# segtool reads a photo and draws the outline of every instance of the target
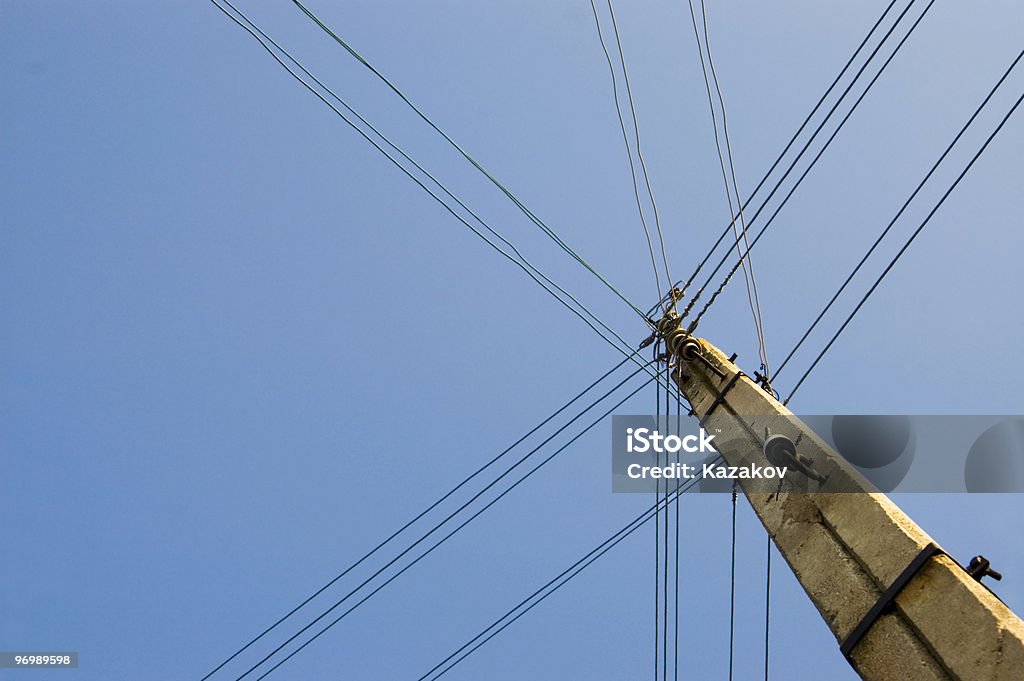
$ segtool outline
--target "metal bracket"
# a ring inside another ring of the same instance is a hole
[[[705,420],[719,405],[723,403],[726,395],[731,389],[743,374],[742,372],[736,372],[730,380],[718,394],[706,413],[702,416]]]
[[[933,542],[929,542],[908,565],[890,586],[879,598],[841,645],[840,650],[847,659],[852,662],[851,656],[854,649],[879,618],[893,605],[895,598],[932,557],[938,554],[949,555]]]
[[[759,371],[755,371],[754,374],[756,383],[761,386],[763,390],[777,399],[778,399],[777,394],[771,386],[769,377],[766,375],[762,375]]]
[[[983,556],[979,555],[972,558],[967,566],[966,570],[970,576],[980,583],[983,577],[987,576],[997,581],[1002,580],[1002,574],[992,569],[990,561]]]
[[[920,571],[930,558],[937,555],[950,555],[931,541],[918,554],[881,596],[841,645],[840,650],[850,663],[853,650],[878,619],[891,608],[896,597],[911,579]],[[981,577],[988,576],[1000,581],[1002,574],[991,570],[988,560],[981,556],[975,556],[967,568],[960,568],[981,584]],[[954,564],[960,565],[954,560]]]

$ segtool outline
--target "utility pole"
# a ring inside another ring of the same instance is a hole
[[[801,473],[810,492],[824,479],[859,492],[818,492],[818,493],[782,491],[773,494],[741,479],[739,482],[758,518],[838,641],[847,659],[861,677],[873,681],[958,680],[1019,681],[1024,678],[1024,622],[980,582],[988,563],[975,567],[972,574],[939,549],[932,539],[883,494],[878,492],[853,468],[759,384],[744,375],[717,347],[681,328],[679,318],[673,311],[659,322],[659,334],[674,368],[672,376],[705,428],[721,431],[714,439],[721,456],[731,467],[751,464],[778,465],[779,457],[787,457],[799,467],[803,462],[806,474]],[[769,456],[764,429],[769,423],[776,443],[800,443]],[[791,432],[777,432],[786,423]]]

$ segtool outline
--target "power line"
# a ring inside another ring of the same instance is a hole
[[[893,52],[875,75],[819,151],[791,188],[765,224],[759,231],[744,254],[748,254],[758,242],[796,190],[830,145],[842,128],[902,47],[915,30],[936,0],[931,0],[912,25],[908,32],[897,45]],[[733,267],[690,325],[688,330],[693,331],[703,316],[713,304],[727,285],[738,268],[738,264]],[[688,312],[727,259],[728,253],[721,260],[704,285],[691,300],[686,310]],[[799,155],[793,163],[751,220],[750,225],[754,222],[774,193],[781,185],[790,171],[794,168],[800,157]],[[916,0],[911,0],[907,7],[885,37],[889,35]],[[809,140],[800,155],[810,146]],[[848,91],[856,81],[856,77],[847,89]],[[819,129],[825,125],[823,121]],[[881,47],[881,42],[875,52]],[[838,106],[838,101],[833,109]]]
[[[942,196],[918,227],[912,234],[878,277],[874,283],[801,377],[783,404],[788,404],[796,392],[874,292],[917,237],[987,148],[990,143],[1000,131],[1024,99],[1024,93],[1016,101],[995,129]]]
[[[669,287],[671,288],[672,280],[667,257],[664,236],[660,223],[660,219],[646,164],[642,152],[642,147],[640,139],[638,119],[633,99],[624,52],[621,42],[612,0],[606,0],[612,22],[614,36],[622,69],[624,82],[634,130],[637,156],[639,160],[647,191],[653,211],[666,276]]]
[[[765,604],[764,669],[764,677],[765,681],[769,681],[770,622],[771,622],[770,613],[771,578],[772,560],[772,542],[770,533],[766,533],[767,541],[766,564],[765,599]]]
[[[931,0],[927,6],[867,86],[783,199],[747,249],[746,254],[753,248],[795,191],[835,138],[861,102],[923,18],[935,1]],[[840,97],[834,104],[783,175],[779,180],[750,221],[747,228],[754,223],[762,211],[795,167],[803,155],[859,79],[861,75],[917,0],[910,1],[857,72]],[[739,267],[738,263],[732,268],[690,325],[689,330],[693,331],[703,316],[723,291]],[[728,259],[728,253],[726,253],[690,302],[684,311],[684,316],[689,312],[711,281]]]
[[[680,511],[681,501],[676,501],[675,510],[674,564],[675,568],[674,583],[674,623],[673,627],[674,637],[674,659],[673,668],[675,681],[678,681],[679,665],[679,613],[680,579],[679,570],[680,548]],[[676,419],[677,435],[679,435],[680,422],[682,415],[682,400],[677,396],[676,401]],[[677,465],[681,460],[681,453],[677,451],[676,460]]]
[[[755,213],[747,227],[754,222],[784,182],[796,165],[838,108],[848,94],[885,43],[902,21],[916,0],[911,0],[898,16],[892,25],[883,36],[856,73],[822,120],[800,150],[780,179],[776,183],[772,190]],[[827,147],[831,140],[842,128],[846,121],[856,108],[860,101],[875,82],[872,81],[833,133],[831,137],[819,152],[818,156],[811,163],[794,185],[777,210],[775,214],[781,209],[809,171],[813,168],[817,160]],[[697,300],[724,264],[728,258],[728,251],[718,263],[714,270],[688,304],[683,313],[684,317],[688,314]],[[715,292],[714,298],[723,290],[724,286],[735,272],[738,267],[733,267],[722,286]],[[891,56],[890,61],[902,44],[901,42]],[[707,303],[701,313],[705,311],[711,306]],[[875,78],[882,73],[879,71]],[[888,63],[883,65],[882,71]],[[695,323],[691,326],[695,328]],[[727,225],[726,232],[729,228]]]
[[[492,234],[505,243],[518,255],[518,250],[474,213],[432,176],[360,115],[335,93],[312,74],[286,50],[264,32],[247,16],[228,0],[211,0],[212,4],[249,34],[295,79],[324,103],[337,115],[387,158],[392,163],[460,222],[504,257],[521,269],[536,283],[580,319],[604,340],[652,376],[660,377],[636,359],[636,353],[629,353],[622,347],[629,348],[629,344],[571,295],[540,272],[525,260],[521,261],[506,252],[471,224],[371,137],[285,63],[271,47],[276,48],[300,69],[305,74],[404,158],[415,166],[465,209]],[[547,286],[540,279],[546,281],[573,301],[590,317],[619,341],[618,345],[596,328],[594,324]],[[231,8],[241,19],[237,18],[223,6],[220,1]]]
[[[654,648],[654,681],[658,681],[659,659],[660,609],[660,592],[661,588],[660,569],[660,558],[661,550],[660,533],[661,529],[660,516],[660,510],[656,505],[654,528],[655,539],[654,556],[654,634],[653,638]],[[656,396],[656,406],[655,413],[656,419],[660,417],[661,409],[660,403],[661,387],[659,383],[655,386]],[[660,499],[661,479],[655,478],[655,498],[656,502]],[[654,344],[653,354],[656,362],[660,352],[661,344],[660,340]],[[655,451],[656,466],[661,466],[660,453]],[[665,597],[666,602],[668,597],[666,592]]]
[[[666,560],[666,564],[665,579],[668,580],[668,567],[667,563],[668,559],[668,548],[669,542],[668,538],[669,522],[668,510],[666,507],[666,554],[665,556]],[[676,528],[677,532],[677,543],[676,547],[677,555],[677,566],[676,564],[677,572],[677,583],[678,581],[678,511],[679,513],[678,507],[678,503],[677,505],[676,511],[677,515],[677,524]],[[733,510],[733,542],[735,542],[735,496],[733,499],[733,505],[734,503]],[[664,644],[665,648],[665,655],[664,660],[665,658],[665,664],[667,665],[668,646],[666,637],[666,641]],[[667,609],[666,612],[666,616],[665,621],[666,619],[666,623],[665,638],[666,636],[667,638],[668,627],[668,618]],[[666,600],[665,607],[668,608],[668,587],[666,582],[666,588],[665,586],[666,592]],[[735,555],[734,553],[735,549],[735,545],[733,543],[733,570],[734,572]],[[766,604],[766,644],[767,642],[767,602]],[[664,239],[662,242],[663,253],[663,257],[665,257],[665,252]],[[730,646],[730,678],[731,676],[731,644]],[[624,365],[625,363],[625,361],[629,360],[630,357],[628,357],[617,367],[621,367],[623,363]],[[740,220],[742,223],[742,209],[740,209],[739,218],[740,216]],[[678,658],[678,630],[677,632],[677,651],[676,653]],[[766,648],[766,676],[767,674],[767,646]],[[754,246],[752,245],[750,246],[748,246],[748,254],[750,253],[750,249]],[[666,494],[666,504],[668,504],[668,491]],[[678,600],[678,583],[677,585],[676,594]],[[639,145],[639,133],[637,133],[637,141]],[[745,237],[745,227],[744,225],[743,231],[744,239]],[[634,122],[636,125],[635,113],[634,111]],[[733,575],[733,590],[734,588],[734,573]],[[668,268],[668,263],[666,259],[666,268]],[[644,173],[646,177],[646,169],[644,169]],[[733,174],[733,182],[735,182],[735,178]],[[737,192],[737,204],[739,198]],[[730,202],[730,214],[731,212],[731,200]],[[304,646],[304,645],[308,644],[309,641],[308,640],[306,644],[303,644],[303,648]],[[655,273],[657,268],[655,263]],[[665,674],[664,667],[663,669],[663,674]],[[632,375],[635,376],[638,372],[637,372]],[[616,33],[616,41],[617,39],[617,31]],[[982,151],[984,151],[984,147],[982,147]],[[742,257],[741,255],[740,261],[742,261]],[[731,638],[731,630],[730,632],[730,640]],[[610,1],[609,3],[609,10],[610,8]],[[650,188],[648,182],[648,189]],[[651,197],[652,202],[653,201],[653,197]],[[658,228],[659,233],[660,232],[660,228]],[[562,301],[559,299],[564,304],[565,304],[564,301]],[[762,234],[764,230],[765,229],[762,229]],[[825,350],[826,352],[827,348],[827,347],[826,346]],[[723,115],[724,113],[724,107],[723,109]],[[731,158],[730,160],[730,166],[731,164]],[[734,225],[734,219],[733,221],[733,227]],[[762,341],[762,347],[763,345],[763,339]],[[800,384],[799,383],[797,387],[799,387]],[[770,553],[769,555],[769,561],[770,559]],[[677,614],[677,620],[678,618],[678,612]],[[943,201],[945,198],[946,197],[943,197]],[[704,311],[701,311],[701,315],[703,312]],[[363,602],[365,601],[360,601],[360,603]],[[928,11],[926,7],[926,12]],[[1018,104],[1019,102],[1021,100],[1018,100]],[[731,155],[731,150],[730,152],[730,157]],[[915,233],[914,237],[916,235],[916,231]],[[670,280],[670,285],[671,283],[671,278]],[[823,355],[824,351],[822,351],[822,353]],[[677,493],[677,497],[678,495],[680,493]],[[769,564],[769,569],[770,567],[770,562]],[[678,611],[678,606],[677,608],[677,613]],[[731,624],[730,626],[730,631],[731,629]],[[275,667],[272,669],[276,669],[276,667]],[[432,193],[431,196],[434,196]],[[506,257],[509,257],[507,254]],[[621,46],[620,44],[620,48],[621,50]],[[888,62],[887,60],[887,64],[888,66]],[[632,102],[631,100],[631,104],[632,106]],[[1016,106],[1015,104],[1015,108],[1016,110]],[[642,164],[642,160],[641,158],[641,162]],[[429,194],[429,190],[428,188],[428,192]],[[469,210],[468,208],[465,210]],[[519,264],[518,262],[515,264]],[[667,404],[668,406],[668,402],[667,400]],[[484,240],[486,241],[485,237]],[[883,277],[885,274],[884,272]],[[856,309],[855,312],[853,313],[856,313]],[[577,314],[579,315],[578,311]],[[573,300],[575,300],[574,297]],[[929,7],[931,6],[930,4]],[[885,68],[884,66],[883,69]],[[632,96],[631,99],[632,101]],[[858,101],[859,103],[859,98]],[[996,132],[998,131],[997,129]],[[994,137],[994,132],[993,135]],[[728,140],[727,143],[728,145]],[[980,151],[979,154],[980,156]],[[656,207],[655,210],[656,212]],[[756,244],[756,239],[755,242]],[[899,257],[898,255],[897,258]],[[707,310],[707,305],[706,308]],[[699,314],[698,317],[699,319]],[[841,331],[842,333],[842,328]],[[819,357],[820,359],[820,354]],[[813,365],[812,368],[813,370]],[[806,378],[806,373],[805,376]],[[423,557],[422,555],[421,558]],[[892,6],[891,4],[890,6]],[[915,24],[914,26],[916,26]],[[245,28],[244,26],[243,28]],[[1012,111],[1011,113],[1013,113]],[[424,172],[426,172],[425,170]],[[450,208],[449,210],[451,210]],[[471,210],[470,212],[472,212]],[[929,217],[931,217],[930,215]],[[924,226],[923,224],[922,226]],[[490,243],[489,241],[488,243]],[[517,251],[516,253],[518,253]],[[554,295],[553,293],[552,295]],[[568,295],[567,293],[566,295]],[[575,311],[574,309],[573,311]],[[599,331],[598,333],[600,333]],[[424,555],[426,555],[425,553]],[[417,560],[419,560],[418,558]],[[376,593],[375,591],[374,593]],[[349,611],[351,611],[350,609]],[[335,622],[337,622],[336,620]],[[322,631],[321,633],[323,633]],[[310,640],[312,640],[311,638]],[[294,654],[293,652],[292,654]],[[291,656],[290,654],[289,656]],[[912,29],[911,30],[912,32]],[[904,39],[905,41],[905,38]],[[881,75],[881,72],[880,73]],[[873,81],[872,82],[873,84]],[[1008,116],[1009,118],[1009,115]],[[844,120],[845,122],[845,119]],[[1001,125],[1000,126],[1001,128]],[[986,143],[987,145],[987,142]],[[972,162],[973,164],[973,161]],[[970,169],[970,166],[969,167]],[[422,168],[421,169],[422,171]],[[733,172],[734,174],[734,171]],[[958,182],[958,179],[957,180]],[[940,203],[941,205],[941,202]],[[465,206],[464,207],[465,209]],[[777,214],[777,211],[776,212]],[[767,225],[766,226],[767,228]],[[920,228],[919,229],[920,231]],[[514,250],[514,247],[513,248]],[[901,252],[902,254],[902,251]],[[888,269],[887,270],[888,272]],[[550,291],[549,292],[550,294]],[[859,309],[859,306],[858,307]],[[596,329],[595,330],[596,332]],[[668,391],[668,388],[667,389]],[[791,396],[792,398],[792,395]],[[407,567],[408,569],[408,566]],[[294,613],[294,610],[293,611]],[[287,657],[286,658],[287,660]],[[280,666],[280,663],[279,664]]]
[[[237,678],[242,679],[256,669],[291,642],[341,605],[373,580],[440,529],[464,510],[571,425],[641,372],[639,368],[629,376],[617,384],[509,467],[499,476],[484,487],[419,538],[386,563],[315,619],[298,631]],[[456,532],[531,475],[575,440],[571,441],[559,449],[522,477],[455,530]],[[432,547],[421,558],[452,536],[453,532]]]
[[[747,232],[733,156],[728,128],[727,111],[713,59],[709,36],[705,0],[701,0],[702,23],[708,60],[722,113],[722,126],[733,190],[737,203],[740,207],[739,213],[741,226],[741,232],[744,243],[749,248],[747,241]],[[760,357],[766,376],[770,374],[770,368],[767,354],[765,334],[763,324],[763,319],[752,258],[748,253],[746,259],[749,270],[750,286],[753,291],[753,306],[755,310],[755,322],[758,331]],[[730,202],[730,216],[733,215]],[[740,244],[737,243],[737,252]]]
[[[366,601],[440,546],[542,467],[601,422],[609,415],[651,383],[652,379],[648,379],[607,411],[574,436],[567,442],[480,509],[440,540],[405,566],[320,630],[313,636],[278,662],[256,680],[262,680],[288,660],[325,633]]]
[[[598,13],[594,0],[590,0],[600,44],[608,65],[612,81],[612,87],[614,103],[627,154],[637,208],[648,247],[660,300],[666,300],[661,291],[660,277],[653,244],[640,198],[638,181],[627,132],[619,100],[617,78],[612,60],[606,45],[601,27]],[[665,310],[669,309],[666,304]]]
[[[226,10],[219,3],[214,2],[215,5],[227,16],[233,21],[245,30],[264,47],[271,56],[297,80],[326,104],[347,123],[369,141],[390,160],[412,179],[422,188],[436,200],[440,203],[476,234],[501,253],[506,257],[522,268],[523,268],[523,264],[517,261],[506,253],[499,247],[498,247],[474,228],[460,216],[452,210],[449,206],[427,187],[417,178],[411,175],[411,173],[397,162],[396,159],[389,154],[382,148],[371,138],[350,120],[339,110],[330,103],[326,99],[323,95],[312,87],[287,65],[281,59],[270,47],[264,40],[269,42],[294,63],[309,77],[344,106],[350,113],[358,117],[361,122],[368,127],[390,146],[402,155],[406,160],[414,165],[422,172],[426,175],[447,193],[452,198],[458,202],[462,207],[475,217],[490,231],[507,244],[519,255],[515,248],[493,230],[490,230],[488,226],[477,216],[448,191],[443,185],[414,161],[402,152],[397,146],[392,143],[366,120],[360,116],[339,97],[332,91],[314,76],[300,63],[296,60],[285,50],[250,20],[236,7],[229,2],[225,3],[249,24],[248,26],[240,21],[234,16]],[[428,552],[439,546],[441,542],[437,543]],[[402,572],[412,566],[411,564],[403,568]],[[520,258],[528,265],[529,265],[528,261],[525,261],[525,258]],[[371,595],[384,586],[383,584],[382,586],[370,594]],[[355,605],[357,606],[366,600],[364,599]],[[543,288],[551,293],[551,291],[542,285]],[[418,560],[426,555],[426,553],[415,560]],[[561,303],[565,304],[565,302],[558,298]],[[633,359],[632,356],[628,356],[627,359]],[[456,529],[456,531],[465,525],[465,524]],[[531,276],[536,282],[536,277]],[[385,584],[389,583],[392,580],[388,580]],[[246,674],[247,674],[254,669],[250,669]],[[452,535],[450,533],[446,539]],[[510,488],[506,493],[512,489]],[[497,499],[493,500],[497,502]],[[351,612],[351,608],[350,610],[347,612]],[[339,620],[335,620],[336,623]]]
[[[219,0],[228,6],[246,22],[247,26],[227,11],[215,0],[211,0],[218,8],[256,39],[279,64],[330,108],[448,211],[498,252],[525,271],[531,278],[568,308],[580,315],[536,278],[538,276],[566,296],[608,331],[615,334],[569,293],[553,282],[528,261],[513,245],[450,191],[436,178],[389,139],[307,69],[249,18],[228,0]],[[512,250],[516,257],[511,256],[481,233],[415,176],[324,97],[282,61],[267,42],[281,52],[305,74],[398,154],[427,177],[489,232]],[[629,345],[619,338],[624,345]]]
[[[718,125],[710,82],[694,8],[693,1],[688,1],[697,49],[705,85],[713,131],[713,137],[721,171],[732,229],[737,253],[742,253],[741,234],[736,224],[732,195],[735,193],[739,217],[742,228],[742,241],[746,243],[746,226],[742,202],[737,183],[728,131],[726,108],[713,62],[709,38],[705,2],[701,0],[701,10],[704,35],[704,45],[707,50],[708,60],[722,112],[722,124],[728,156],[729,171],[726,170],[726,161],[719,136]],[[751,287],[754,275],[752,261],[749,256],[741,259],[748,300],[754,323],[762,369],[768,374],[766,349],[759,302],[755,283],[753,291]],[[730,173],[732,178],[732,186],[730,187]]]
[[[456,198],[442,186],[443,185],[434,178],[400,150],[364,119],[355,112],[342,100],[321,82],[317,79],[285,50],[262,31],[241,12],[229,2],[225,3],[254,28],[251,29],[214,1],[215,6],[233,21],[245,30],[264,47],[271,56],[297,80],[332,109],[340,117],[367,140],[397,166],[407,175],[412,179],[422,188],[464,224],[468,227],[476,234],[497,250],[507,258],[522,268],[536,281],[538,280],[520,263],[506,253],[499,247],[484,236],[464,219],[454,211],[432,191],[422,183],[419,179],[414,176],[393,157],[389,154],[374,140],[370,137],[350,120],[338,109],[332,104],[319,92],[311,86],[281,60],[277,55],[264,40],[268,41],[272,44],[302,70],[309,77],[321,87],[328,92],[346,108],[349,112],[358,117],[366,125],[394,149],[403,155],[408,161],[412,163],[444,190],[453,198]],[[541,284],[542,288],[544,288],[566,306],[579,316],[578,312],[569,306],[549,289]],[[465,205],[460,203],[466,210],[473,214]],[[488,226],[474,214],[474,215],[486,227]],[[631,354],[627,359],[634,359]],[[587,322],[593,329],[594,327]],[[495,233],[492,229],[490,232]],[[598,333],[604,337],[603,334]],[[537,283],[540,284],[539,280]]]
[[[518,439],[510,446],[478,468],[414,517],[322,586],[287,613],[228,657],[203,677],[200,681],[205,681],[235,658],[276,628],[295,613],[378,552],[414,524],[435,509],[474,479],[508,454],[519,445],[567,409],[622,366],[629,360],[623,359],[546,418]]]
[[[837,85],[882,23],[897,0],[891,0],[840,71],[795,132],[742,205],[742,210],[746,208],[763,186],[808,124]],[[728,235],[733,223],[739,216],[734,214],[709,251],[699,263],[693,272],[683,285],[683,289],[688,289],[707,262],[717,249],[724,238]],[[842,101],[849,89],[840,96],[838,102]],[[817,130],[811,135],[811,141],[817,136]],[[826,122],[832,112],[826,113]],[[874,52],[866,61],[870,62]],[[854,81],[858,80],[856,75]]]
[[[882,241],[887,235],[937,169],[975,120],[999,88],[1024,56],[1024,51],[1021,51],[959,131],[901,207],[834,294],[791,350],[778,369],[779,373],[783,369],[809,336]]]
[[[230,7],[247,21],[260,35],[256,35],[250,28],[239,21],[215,2],[214,4],[223,12],[236,23],[252,35],[278,62],[280,64],[291,74],[329,106],[351,126],[359,132],[379,150],[387,156],[391,160],[395,162],[393,158],[382,149],[361,130],[350,121],[339,111],[332,105],[328,102],[318,93],[282,62],[278,57],[260,37],[261,36],[269,41],[298,66],[305,73],[333,96],[347,108],[372,130],[388,143],[408,160],[423,172],[433,179],[438,185],[444,187],[440,183],[411,159],[403,153],[394,145],[389,142],[386,137],[385,137],[357,113],[353,110],[342,100],[321,82],[317,79],[288,53],[288,52],[270,38],[252,22],[241,12],[229,2],[225,0],[227,5]],[[293,610],[273,624],[273,625],[244,646],[223,662],[216,668],[204,677],[204,680],[221,668],[228,662],[246,649],[286,619],[292,614],[304,605],[321,593],[327,588],[367,558],[378,550],[410,525],[446,499],[457,490],[482,471],[504,455],[506,453],[511,450],[511,446],[510,448],[494,459],[468,478],[461,483],[425,511],[408,523],[394,534],[379,545],[368,554],[364,556],[358,561],[343,572],[326,585],[316,592]],[[442,201],[414,177],[410,176],[410,177],[435,198],[439,200],[451,213],[453,211]],[[453,212],[452,213],[471,229],[486,241],[493,246],[495,245],[481,235],[475,229],[459,216]],[[633,353],[633,355],[627,355],[625,360],[615,367],[616,369],[622,365],[625,361],[629,361],[637,353]],[[507,257],[510,257],[501,250],[502,249],[496,247],[497,250]],[[409,173],[396,162],[396,163],[407,175]],[[591,387],[608,375],[606,374],[596,382]],[[580,396],[576,396],[570,403],[574,402]],[[465,208],[472,214],[472,211],[459,202]],[[545,421],[545,423],[555,416],[558,412]],[[448,192],[449,195],[457,201],[459,200],[453,196]],[[523,437],[519,442],[529,436],[528,435]],[[537,430],[536,427],[530,434],[531,434]],[[503,239],[502,239],[505,243],[509,243]],[[515,263],[521,267],[520,263]],[[559,412],[564,410],[564,406]],[[518,251],[516,251],[516,252],[518,256]],[[482,221],[477,217],[478,220]],[[564,301],[559,301],[564,303]],[[566,407],[570,405],[567,404]]]
[[[669,549],[671,544],[669,536],[670,526],[670,516],[667,501],[664,514],[664,533],[665,541],[663,565],[663,590],[664,594],[662,644],[663,653],[662,658],[662,675],[663,681],[667,681],[668,656],[669,606]],[[670,396],[667,386],[665,392],[665,414],[666,430],[670,430],[669,423],[671,417]],[[667,500],[670,494],[668,478],[664,485],[664,495]],[[671,381],[670,370],[666,363],[666,382]],[[670,453],[665,452],[665,465],[669,464]],[[656,389],[660,391],[662,386],[657,385]]]
[[[734,663],[735,612],[736,578],[736,547],[737,529],[736,525],[737,517],[737,489],[734,481],[731,493],[731,549],[730,572],[730,601],[729,634],[728,680],[733,681]]]
[[[507,612],[462,646],[420,677],[417,681],[426,681],[431,675],[440,670],[431,681],[438,679],[467,657],[578,575],[583,570],[653,518],[669,501],[659,498],[655,505],[645,511],[639,516],[570,566]],[[677,503],[680,496],[691,489],[699,481],[695,479],[685,485],[681,486],[672,494],[671,501]],[[507,618],[538,596],[540,597],[512,618]],[[461,654],[445,668],[440,668]]]
[[[588,270],[641,317],[646,319],[641,310],[567,244],[545,223],[539,218],[516,196],[502,183],[487,170],[448,134],[436,124],[393,83],[328,26],[314,13],[297,0],[291,1],[322,30],[393,91],[401,100],[507,197],[539,228],[567,253]]]

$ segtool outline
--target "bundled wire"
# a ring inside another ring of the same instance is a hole
[[[664,514],[664,529],[665,545],[663,559],[663,590],[664,594],[663,617],[664,626],[662,632],[662,675],[663,681],[667,681],[667,675],[669,652],[668,646],[669,618],[669,558],[671,545],[670,534],[671,520],[667,504],[670,493],[669,482],[666,478],[664,486],[664,497],[666,501],[666,506]],[[671,430],[671,395],[666,388],[665,393],[665,413],[666,430]],[[666,381],[671,381],[671,367],[666,363],[665,371]],[[666,452],[665,457],[665,465],[669,464],[670,453]],[[659,391],[662,387],[656,386]]]
[[[674,680],[678,681],[679,669],[679,623],[680,601],[680,511],[681,501],[677,501],[674,508],[675,513],[674,524],[675,531],[674,540],[674,606],[673,610],[674,618],[673,632],[674,638],[673,654],[674,660],[673,664]],[[676,401],[676,416],[677,436],[680,435],[679,428],[682,416],[682,399],[677,396]],[[681,463],[681,453],[677,452],[675,464]]]
[[[537,269],[506,239],[450,191],[437,179],[382,133],[268,35],[229,0],[211,0],[212,4],[255,39],[290,75],[325,104],[338,116],[455,218],[501,255],[521,269],[536,283],[613,347],[658,380],[658,374],[636,359],[636,353],[628,352],[631,345],[573,296]],[[506,246],[508,251],[501,247],[474,225],[427,185],[427,181],[431,182],[482,226],[484,230]],[[402,164],[397,157],[401,157],[427,178],[423,180]],[[353,119],[363,124],[370,132],[362,129]],[[285,59],[294,64],[298,71],[287,64]],[[340,110],[328,97],[340,104]],[[605,330],[611,337],[605,335],[597,326]],[[317,86],[311,85],[299,72]]]
[[[648,247],[659,297],[666,300],[662,292],[660,276],[651,235],[646,218],[640,193],[639,181],[619,98],[618,81],[614,65],[605,40],[597,8],[593,0],[590,1],[599,41],[607,63],[611,77],[614,103],[628,159],[637,209]],[[639,127],[617,24],[611,0],[606,0],[611,20],[633,125],[636,150],[652,210],[661,250],[666,277],[670,290],[672,285],[672,280],[669,269],[663,234],[657,207],[640,144]],[[674,301],[670,297],[664,307],[666,312]]]
[[[743,204],[741,209],[745,209],[764,185],[814,116],[831,93],[839,83],[886,17],[895,4],[897,0],[891,0],[840,71],[781,151]],[[688,290],[702,269],[721,243],[729,233],[733,223],[739,216],[734,214],[709,251],[699,263],[682,288]],[[817,133],[815,131],[810,139],[813,140]],[[840,103],[845,96],[845,92],[840,97]],[[826,120],[830,117],[831,111],[826,116]]]
[[[741,256],[745,256],[753,249],[795,192],[850,118],[909,38],[915,31],[936,0],[930,1],[862,92],[823,145],[786,194],[767,221]],[[875,56],[907,14],[917,0],[911,0],[859,70],[827,115],[793,161],[750,221],[752,225],[810,146],[817,134],[824,126]],[[687,328],[692,332],[703,316],[716,301],[740,266],[738,261]],[[683,314],[687,315],[715,276],[728,259],[727,252],[698,291],[690,300]]]
[[[733,681],[734,665],[735,621],[736,609],[736,564],[737,530],[737,491],[735,481],[731,491],[731,546],[730,569],[730,598],[729,602],[728,673],[729,681]]]
[[[380,80],[400,98],[404,103],[436,132],[466,160],[503,193],[530,220],[568,254],[591,273],[642,318],[647,319],[636,305],[628,299],[602,275],[565,242],[559,237],[557,233],[539,218],[515,195],[502,183],[487,170],[447,133],[432,120],[398,88],[395,84],[368,61],[309,9],[298,0],[291,0],[297,7],[323,31]]]
[[[505,457],[517,447],[569,408],[626,363],[625,358],[602,375],[501,452],[482,465],[415,516],[322,586],[287,613],[241,647],[204,676],[200,681],[205,681],[253,645],[262,639],[289,618],[359,566],[375,555],[416,523],[445,502],[483,473]]]
[[[1024,93],[1015,102],[983,144],[948,188],[880,274],[849,315],[802,375],[783,404],[788,404],[797,391],[838,339],[843,332],[914,241],[928,224],[947,199],[967,174],[1005,125],[1024,99]]]
[[[766,532],[767,540],[765,582],[765,617],[764,632],[764,677],[765,681],[769,681],[769,665],[770,637],[771,613],[770,609],[771,589],[772,559],[772,542],[771,535]]]
[[[526,473],[438,541],[379,585],[358,601],[277,662],[260,676],[257,681],[265,678],[332,628],[356,609],[439,547],[486,511],[601,422],[608,416],[650,384],[650,378],[618,402]],[[235,680],[239,681],[267,661],[300,635],[326,616],[396,561],[392,561],[379,570],[270,653]],[[438,525],[436,529],[467,507],[472,500],[465,504]],[[409,551],[403,551],[403,555]]]
[[[661,528],[660,517],[661,511],[656,504],[655,508],[654,529],[655,542],[654,551],[654,629],[653,633],[654,651],[653,657],[654,669],[654,681],[658,679],[660,646],[661,616],[661,588],[660,569],[661,547]],[[655,417],[659,418],[661,414],[661,385],[655,385],[656,400]],[[660,499],[661,491],[661,478],[655,480],[655,498],[656,502]],[[661,350],[661,344],[660,340],[654,344],[653,354],[656,362]],[[661,466],[660,453],[655,451],[655,466]],[[659,426],[656,421],[655,429],[658,430]],[[668,596],[666,592],[665,596],[666,604]]]
[[[602,556],[655,517],[671,503],[677,503],[681,495],[692,489],[698,481],[696,479],[678,488],[668,496],[658,498],[655,504],[543,586],[528,596],[427,672],[419,677],[417,681],[433,681],[441,677],[462,661],[578,575]]]
[[[768,361],[762,315],[752,260],[749,254],[744,257],[742,250],[744,246],[749,250],[746,221],[736,175],[729,133],[726,107],[712,56],[705,3],[700,1],[704,41],[702,47],[693,1],[689,0],[691,18],[708,101],[714,139],[726,195],[729,216],[735,216],[733,200],[735,195],[740,225],[736,225],[736,219],[731,217],[730,223],[734,234],[736,251],[740,256],[740,264],[743,270],[748,300],[754,323],[762,369],[767,377],[771,374]],[[722,130],[727,154],[723,154],[714,102],[708,72],[709,66],[722,115]],[[707,52],[707,66],[704,57],[705,48]],[[728,159],[728,172],[726,168],[726,155]]]
[[[955,136],[900,208],[839,287],[784,359],[778,371],[782,371],[830,309],[870,257],[885,238],[935,172],[976,119],[1024,56],[1024,51],[1021,51],[1006,70]]]

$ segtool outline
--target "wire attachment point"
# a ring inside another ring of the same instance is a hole
[[[979,555],[971,559],[966,570],[970,576],[980,583],[984,577],[990,577],[999,582],[1002,578],[1002,574],[992,569],[990,561],[983,556]]]

